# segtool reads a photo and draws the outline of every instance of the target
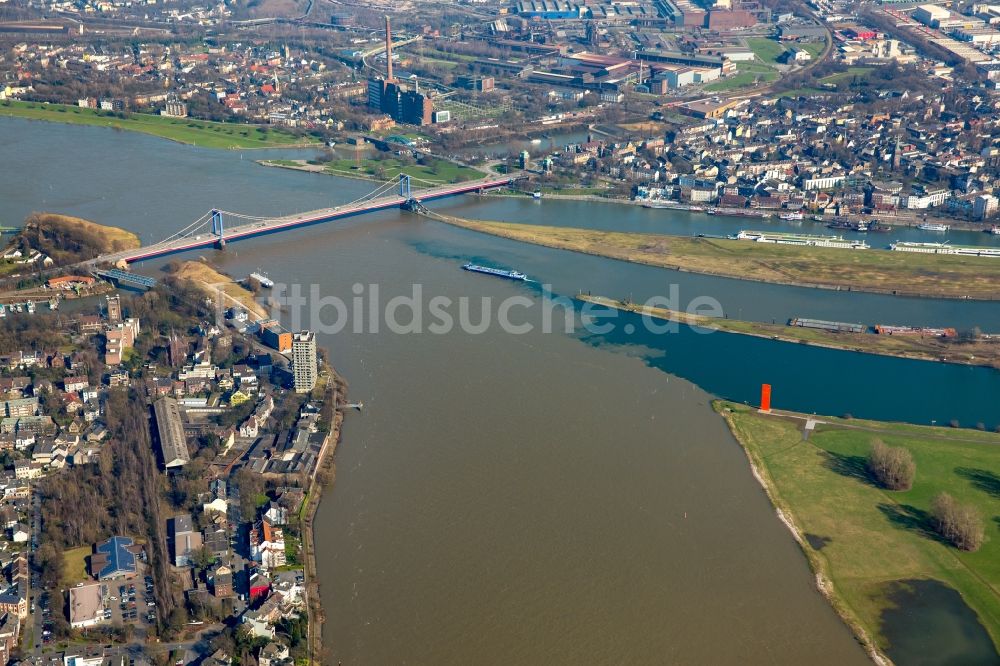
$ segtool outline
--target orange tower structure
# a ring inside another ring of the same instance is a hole
[[[770,413],[771,409],[771,384],[761,384],[760,412]]]

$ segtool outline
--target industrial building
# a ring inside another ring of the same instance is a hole
[[[517,5],[517,13],[521,16],[527,18],[535,18],[547,20],[576,19],[589,15],[584,7],[577,3],[573,3],[562,0],[521,0]]]
[[[164,467],[170,469],[183,466],[190,461],[190,454],[188,450],[178,403],[174,398],[164,397],[154,403],[154,412],[157,428],[158,439]]]
[[[721,73],[721,69],[715,68],[706,68],[678,67],[674,69],[668,69],[658,76],[665,82],[668,87],[674,89],[690,85],[711,82],[719,79]]]
[[[913,14],[913,18],[923,24],[933,28],[940,28],[941,21],[945,21],[951,16],[951,12],[947,9],[943,7],[935,5],[926,4],[917,7]]]
[[[487,92],[493,90],[495,86],[495,78],[488,76],[476,76],[466,75],[457,77],[455,81],[455,86],[464,89],[482,92]]]
[[[291,351],[292,347],[292,333],[282,329],[279,323],[275,321],[262,324],[260,332],[262,340],[265,344],[281,353],[285,353]]]
[[[386,78],[372,77],[368,82],[368,105],[371,109],[380,111],[388,115],[395,121],[415,125],[431,124],[433,120],[433,103],[430,97],[419,92],[419,84],[414,83],[414,90],[404,90],[394,76],[390,19],[385,16],[385,45],[387,68]]]

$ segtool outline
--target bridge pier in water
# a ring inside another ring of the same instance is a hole
[[[221,211],[212,209],[211,227],[212,233],[217,236],[216,245],[220,250],[225,248],[224,227],[223,217]]]

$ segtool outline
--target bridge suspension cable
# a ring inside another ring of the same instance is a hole
[[[161,240],[156,244],[163,244],[190,234],[194,232],[198,226],[206,223],[210,218],[212,214],[210,210],[188,226]]]
[[[190,224],[159,241],[153,245],[163,245],[179,239],[190,237],[198,232],[202,226],[206,226],[215,213],[242,220],[253,222],[266,222],[283,219],[284,216],[256,216],[219,209],[215,209],[206,213]],[[340,204],[330,209],[335,211],[360,205],[390,193],[395,189],[399,181],[395,180],[390,180],[384,182],[373,190],[348,203]],[[439,187],[444,183],[437,183],[409,175],[410,180],[432,187]]]

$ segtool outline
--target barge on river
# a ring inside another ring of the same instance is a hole
[[[986,257],[1000,257],[1000,248],[994,247],[966,246],[952,245],[948,243],[908,242],[898,241],[889,245],[890,250],[905,252]]]
[[[814,247],[821,247],[851,249],[868,249],[869,245],[865,241],[846,239],[842,236],[829,236],[802,234],[796,234],[776,232],[766,232],[742,230],[733,237],[738,240],[748,240],[763,243],[781,244]]]
[[[527,275],[518,271],[512,270],[506,270],[483,266],[471,263],[466,263],[461,267],[467,271],[476,272],[503,278],[521,281],[528,281]]]

